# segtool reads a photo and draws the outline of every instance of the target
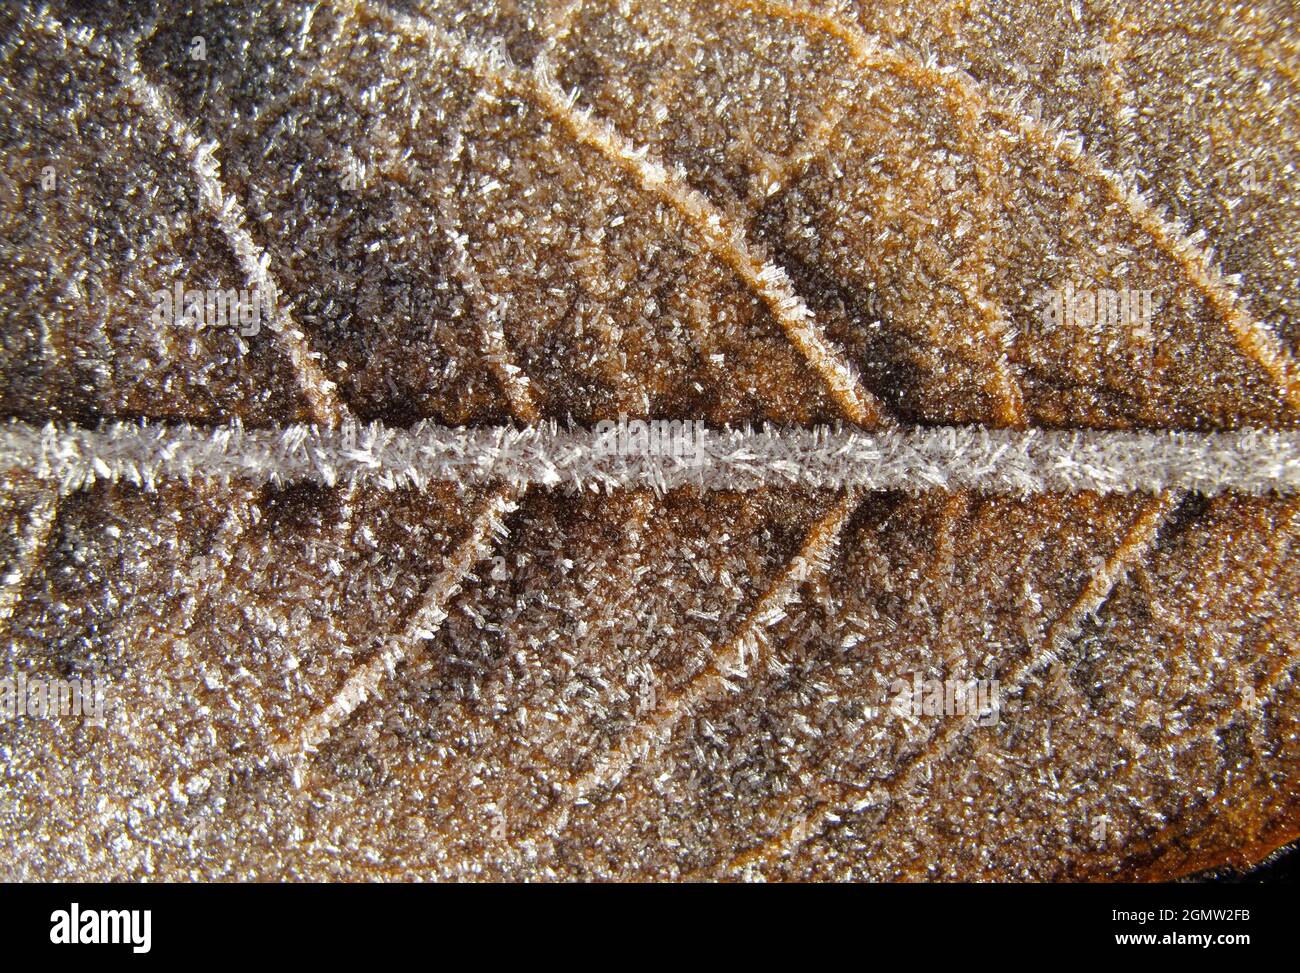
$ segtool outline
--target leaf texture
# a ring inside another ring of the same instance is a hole
[[[292,422],[468,425],[657,418],[888,430],[937,425],[1084,430],[1293,430],[1298,427],[1295,10],[1170,4],[665,2],[258,2],[11,7],[0,56],[6,172],[0,196],[0,414],[28,424],[147,419],[270,429]],[[108,724],[27,718],[0,723],[0,865],[10,878],[1157,879],[1256,862],[1298,832],[1296,500],[1292,494],[1042,492],[1021,496],[953,489],[554,490],[503,483],[258,483],[222,476],[165,481],[152,490],[104,479],[71,492],[15,468],[0,476],[0,624],[9,676],[106,678]],[[154,323],[150,295],[180,279],[192,287],[275,286],[281,303],[259,335]],[[1152,290],[1159,302],[1150,339],[1041,318],[1041,292],[1064,285]],[[890,686],[913,679],[998,681],[1000,717],[895,715]]]

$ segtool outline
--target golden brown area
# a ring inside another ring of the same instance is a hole
[[[468,425],[646,416],[743,423],[1211,429],[1300,426],[1297,30],[1293,5],[984,3],[582,2],[258,2],[164,4],[156,17],[128,5],[13,5],[1,14],[0,415],[84,423],[136,417],[261,425],[344,418]],[[29,718],[0,723],[0,875],[22,878],[381,878],[1156,879],[1254,862],[1299,832],[1295,497],[904,494],[622,492],[606,495],[230,485],[98,486],[67,496],[13,473],[0,479],[0,632],[9,676],[103,675],[111,683],[108,726]],[[192,287],[243,287],[258,273],[279,286],[285,326],[251,337],[150,321],[151,294],[180,278]],[[1150,339],[1040,318],[1040,292],[1065,285],[1152,290],[1159,300]],[[999,680],[1004,706],[996,723],[891,715],[888,686],[912,678]]]

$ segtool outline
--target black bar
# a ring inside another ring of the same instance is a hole
[[[891,949],[923,960],[997,962],[1004,956],[1085,958],[1100,955],[1180,956],[1192,949],[1224,959],[1257,946],[1283,950],[1293,934],[1295,911],[1290,889],[1281,884],[1220,882],[1160,885],[692,886],[606,886],[76,885],[6,886],[0,889],[0,939],[18,956],[33,951],[82,960],[111,955],[130,963],[200,958],[212,962],[326,961],[332,966],[390,955],[406,955],[438,966],[478,959],[562,965],[604,963],[632,958],[688,961],[768,959],[771,951],[796,949],[804,961],[848,955],[879,963]],[[59,912],[70,915],[74,901],[81,919],[98,910],[149,910],[149,950],[137,953],[132,941],[78,945],[51,942]],[[1121,936],[1154,937],[1151,942],[1119,942]],[[1244,935],[1249,941],[1220,941]]]

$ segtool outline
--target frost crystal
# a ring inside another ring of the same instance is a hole
[[[1300,203],[1294,5],[1163,2],[740,0],[630,4],[616,0],[268,0],[140,4],[21,0],[0,10],[0,636],[7,679],[103,681],[103,726],[60,716],[0,720],[0,876],[10,878],[1159,878],[1254,862],[1299,833],[1300,693],[1297,687],[1300,497]],[[151,314],[151,294],[177,287],[275,293],[275,317],[254,335]],[[896,681],[999,687],[999,717],[891,709]],[[700,450],[600,446],[601,424],[623,419],[707,429]]]

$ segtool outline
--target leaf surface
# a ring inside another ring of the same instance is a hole
[[[1300,426],[1294,303],[1295,62],[1285,11],[1232,25],[1190,2],[1181,21],[1096,7],[1076,17],[1052,4],[803,6],[755,0],[690,3],[285,3],[121,11],[9,10],[0,92],[10,163],[0,206],[0,413],[30,423],[142,418],[271,428],[293,422],[469,425],[658,418],[754,423],[1214,430]],[[10,877],[1032,879],[1162,878],[1255,861],[1296,835],[1296,500],[1289,496],[1051,493],[1017,497],[947,490],[558,491],[437,483],[423,489],[235,482],[100,483],[66,495],[18,470],[0,479],[0,623],[9,674],[108,679],[108,725],[24,718],[0,724],[0,861]],[[153,294],[180,279],[197,288],[275,284],[280,308],[257,336],[152,321]],[[1042,320],[1042,291],[1066,285],[1150,289],[1159,303],[1150,337]],[[890,702],[912,680],[997,680],[998,715],[899,716]],[[59,190],[38,188],[43,165],[56,167]]]

